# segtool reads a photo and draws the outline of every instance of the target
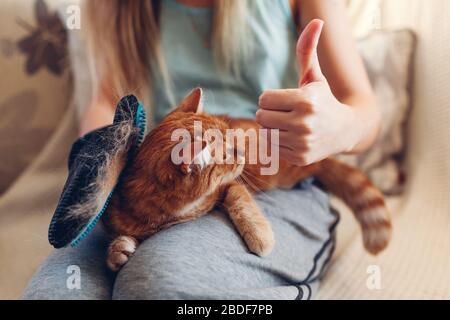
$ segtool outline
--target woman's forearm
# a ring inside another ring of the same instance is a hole
[[[94,99],[84,112],[80,119],[79,132],[80,136],[98,128],[111,124],[113,120],[114,116],[114,111],[108,103],[103,99]]]
[[[354,118],[352,122],[350,130],[354,131],[356,135],[355,144],[349,148],[347,152],[352,154],[363,152],[370,148],[375,141],[379,132],[381,119],[380,112],[372,93],[363,94],[353,93],[339,99],[343,104],[349,107],[353,110]]]

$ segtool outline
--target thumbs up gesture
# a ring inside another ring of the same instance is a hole
[[[290,89],[267,90],[260,97],[259,104],[260,108],[257,113],[256,120],[262,127],[270,129],[279,129],[279,143],[280,157],[292,163],[303,166],[322,160],[328,157],[351,149],[356,143],[355,135],[352,131],[352,125],[356,120],[350,107],[341,103],[335,98],[327,81],[321,70],[317,52],[317,48],[324,24],[322,20],[313,20],[306,27],[299,38],[297,46],[297,56],[300,78],[298,88]]]

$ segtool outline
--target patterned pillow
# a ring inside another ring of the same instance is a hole
[[[49,0],[35,0],[32,7],[29,1],[6,0],[1,3],[0,35],[0,69],[2,73],[0,80],[0,159],[0,194],[5,191],[14,180],[31,162],[37,155],[42,148],[64,113],[68,104],[71,90],[70,75],[67,58],[66,33],[52,6],[61,1]]]
[[[413,32],[408,30],[398,31],[376,31],[358,42],[359,51],[363,59],[381,111],[382,119],[380,135],[374,146],[367,152],[358,156],[341,156],[340,158],[353,165],[357,166],[366,171],[377,186],[387,194],[397,194],[402,191],[406,177],[402,162],[405,149],[405,141],[404,136],[406,124],[411,105],[410,96],[410,84],[412,77],[412,65],[415,46],[415,36]]]

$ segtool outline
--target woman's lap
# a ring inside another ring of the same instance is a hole
[[[23,297],[25,299],[46,299],[98,299],[102,300],[111,299],[113,285],[114,283],[112,274],[104,267],[107,250],[109,243],[107,236],[99,225],[76,248],[64,248],[59,250],[55,250],[39,269],[33,277],[25,290]]]
[[[306,298],[311,295],[311,289],[316,287],[318,277],[324,268],[333,248],[334,241],[333,232],[338,217],[329,210],[327,195],[314,186],[307,185],[302,188],[288,191],[275,191],[257,196],[259,205],[271,222],[277,242],[273,252],[268,257],[262,258],[248,253],[245,244],[230,222],[223,213],[215,212],[191,222],[174,226],[157,234],[142,243],[135,254],[119,273],[115,279],[106,271],[105,258],[107,243],[106,237],[100,228],[81,243],[79,248],[56,251],[40,269],[30,283],[24,294],[24,299],[77,299],[81,298],[96,299],[190,299],[285,299]],[[69,289],[66,282],[71,275],[66,272],[70,265],[80,266],[81,289]]]

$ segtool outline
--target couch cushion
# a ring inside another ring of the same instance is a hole
[[[67,108],[71,89],[70,76],[66,45],[66,31],[52,8],[61,1],[53,0],[33,0],[31,7],[29,1],[3,0],[1,6],[0,33],[0,69],[2,73],[0,80],[0,144],[0,194],[4,192],[21,172],[29,165],[43,147]]]
[[[415,37],[413,32],[409,30],[388,31],[378,30],[358,41],[358,47],[368,73],[380,110],[382,119],[379,137],[371,149],[359,156],[341,156],[340,158],[353,165],[359,167],[368,173],[373,182],[384,192],[391,195],[400,194],[403,190],[406,174],[403,165],[405,146],[404,136],[411,104],[411,98],[410,85],[412,77],[412,69],[413,55],[415,48]]]

